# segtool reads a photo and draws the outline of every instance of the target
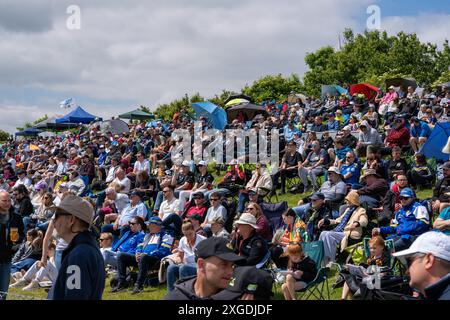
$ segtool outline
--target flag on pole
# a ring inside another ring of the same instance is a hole
[[[60,102],[60,108],[69,108],[75,105],[75,102],[73,98],[69,98],[65,100]]]

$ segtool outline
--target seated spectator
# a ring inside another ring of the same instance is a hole
[[[322,132],[327,131],[327,125],[325,124],[323,124],[323,120],[322,117],[318,116],[317,115],[314,119],[314,122],[310,130],[316,132]]]
[[[131,266],[138,267],[139,269],[137,280],[133,289],[133,294],[137,294],[143,291],[143,285],[148,271],[156,268],[162,258],[170,254],[173,243],[173,237],[162,229],[162,220],[158,217],[152,217],[148,222],[148,227],[149,231],[145,236],[143,242],[139,244],[134,255],[127,253],[120,253],[117,258],[118,262],[118,272],[119,280],[117,286],[112,289],[111,292],[117,292],[127,288],[126,279],[127,274],[126,273],[127,267]]]
[[[377,217],[378,224],[381,226],[387,226],[394,217],[395,213],[401,208],[400,194],[403,189],[408,188],[408,181],[406,176],[402,174],[397,174],[395,183],[391,186],[383,200],[382,207],[373,209],[378,212]]]
[[[54,213],[51,208],[54,206],[53,199],[53,194],[49,192],[46,192],[43,198],[43,203],[39,206],[35,212],[35,213],[30,216],[31,219],[36,221],[36,228],[42,231],[43,232],[45,232],[52,217]]]
[[[300,153],[296,151],[296,145],[294,141],[292,141],[287,144],[287,150],[282,159],[280,167],[277,173],[272,176],[272,193],[274,193],[278,185],[278,181],[281,176],[281,195],[286,193],[286,178],[298,177],[299,167],[303,161],[302,157]]]
[[[174,194],[174,190],[173,186],[167,186],[163,188],[163,192],[165,199],[162,203],[159,210],[159,217],[162,221],[163,226],[168,230],[172,230],[177,235],[181,234],[181,230],[182,222],[179,200],[175,198]]]
[[[120,168],[116,171],[115,175],[115,179],[112,182],[121,186],[120,190],[124,193],[129,193],[131,189],[131,183],[130,179],[126,176],[126,172],[121,168]]]
[[[170,293],[174,288],[174,284],[178,279],[182,279],[196,275],[195,247],[206,238],[196,233],[191,222],[184,222],[182,226],[182,232],[184,236],[180,240],[176,253],[173,257],[173,262],[175,263],[169,265],[167,271],[167,289]]]
[[[41,180],[41,181],[35,184],[34,187],[34,191],[31,196],[31,202],[35,210],[36,210],[41,206],[44,201],[44,197],[47,192],[47,184],[45,181]]]
[[[368,169],[372,169],[376,171],[379,176],[387,180],[387,173],[385,169],[385,165],[383,162],[382,157],[380,152],[376,152],[368,151],[366,161],[362,168],[363,172],[364,171]]]
[[[283,131],[284,137],[287,142],[289,142],[293,140],[293,134],[299,132],[298,127],[297,129],[294,125],[294,121],[289,121],[288,124],[285,125]]]
[[[213,192],[215,193],[212,193],[209,200],[210,200],[211,205],[208,209],[203,224],[202,222],[202,226],[207,234],[209,233],[206,229],[210,227],[211,221],[219,217],[225,221],[227,220],[227,211],[220,201],[220,194],[217,192]]]
[[[296,300],[295,292],[302,289],[306,287],[308,283],[314,280],[317,274],[317,269],[315,261],[313,260],[303,252],[301,244],[295,244],[287,246],[287,251],[283,255],[288,257],[289,261],[288,263],[286,276],[285,281],[281,288],[284,296],[285,300]]]
[[[445,208],[450,205],[449,200],[450,202],[450,161],[443,164],[443,179],[438,180],[433,191],[433,199],[435,199],[435,210],[439,210],[437,211],[440,212]]]
[[[405,262],[408,269],[408,274],[410,278],[409,286],[419,290],[425,296],[426,300],[450,300],[450,237],[439,232],[428,232],[423,234],[413,243],[409,249],[399,252],[394,253],[394,256]]]
[[[202,192],[204,193],[212,189],[212,184],[215,178],[207,170],[207,166],[206,162],[202,160],[198,164],[198,172],[195,178],[195,183],[191,190],[183,190],[179,192],[180,209],[181,211],[184,207],[187,199],[192,200],[193,194],[196,192]]]
[[[447,207],[442,211],[436,219],[433,224],[433,228],[441,231],[445,234],[449,236],[450,236],[450,207]]]
[[[308,177],[310,177],[312,185],[315,191],[319,189],[317,182],[317,177],[324,173],[326,163],[328,163],[327,158],[328,156],[325,150],[320,148],[320,143],[316,140],[311,144],[313,149],[308,155],[304,162],[300,166],[299,171],[299,175],[304,186],[304,194],[311,189],[309,184]]]
[[[400,193],[400,199],[402,207],[396,214],[390,226],[378,228],[375,228],[371,231],[373,236],[380,234],[388,239],[393,239],[394,241],[395,251],[405,250],[410,247],[410,246],[419,235],[429,230],[430,226],[430,221],[428,212],[426,208],[418,202],[416,200],[413,190],[409,188],[405,188]]]
[[[407,172],[409,167],[405,159],[401,158],[401,156],[402,152],[400,147],[395,147],[393,148],[392,149],[392,158],[388,163],[388,173],[389,181],[393,181],[396,180],[396,176],[401,174],[402,175],[406,175]]]
[[[318,222],[322,219],[333,219],[333,214],[331,208],[325,204],[325,197],[323,193],[318,192],[313,194],[310,198],[310,205],[304,213],[300,214],[296,212],[302,220],[306,225],[307,237],[307,241],[317,241],[323,228],[318,228]],[[299,207],[293,208],[294,212]]]
[[[248,194],[249,191],[252,190],[256,191],[259,195],[272,190],[272,179],[270,175],[266,169],[266,165],[264,164],[258,163],[253,173],[251,178],[246,185],[245,189],[241,189],[239,192],[239,196],[238,205],[237,211],[239,214],[243,212],[245,208],[245,206],[249,199]]]
[[[193,194],[193,199],[191,202],[187,203],[182,214],[182,216],[183,220],[189,218],[191,215],[196,214],[201,218],[201,222],[203,222],[205,218],[208,208],[208,206],[204,196],[203,192],[198,191]]]
[[[367,263],[359,265],[364,267],[371,266],[386,267],[390,267],[389,262],[389,253],[386,249],[385,245],[384,240],[381,236],[377,236],[372,238],[369,242],[370,256],[367,260]],[[349,296],[353,296],[360,288],[363,278],[360,274],[355,274],[350,271],[347,266],[340,272],[340,275],[344,281],[344,286],[342,292],[341,300],[346,300]]]
[[[42,252],[42,248],[43,236],[42,232],[35,229],[29,229],[26,234],[26,240],[22,243],[12,259],[11,264],[11,269],[10,274],[17,279],[17,278],[22,276],[21,270],[27,271],[36,261],[40,260]]]
[[[13,186],[13,189],[17,189],[20,185],[24,185],[27,189],[28,188],[32,186],[32,182],[30,178],[27,177],[26,172],[26,171],[22,169],[17,171],[17,180]],[[10,177],[9,179],[11,179]]]
[[[211,221],[211,228],[212,236],[215,237],[220,237],[224,238],[228,240],[230,239],[230,235],[224,227],[225,223],[225,222],[222,218],[218,217],[217,217]]]
[[[415,187],[419,190],[426,186],[431,186],[431,185],[435,178],[435,174],[432,171],[426,160],[425,154],[418,153],[414,155],[414,162],[411,168],[408,172],[408,179],[411,186]]]
[[[337,116],[333,113],[328,114],[327,129],[329,131],[338,131],[340,127],[340,123],[335,117]]]
[[[348,147],[352,149],[356,148],[358,142],[358,138],[355,137],[352,133],[351,127],[347,125],[348,126],[343,127],[342,132],[341,138],[344,146]]]
[[[80,196],[83,194],[86,188],[86,184],[76,171],[71,171],[69,177],[69,181],[67,184],[67,186],[69,190],[74,192],[75,195]]]
[[[212,192],[218,192],[222,195],[229,193],[233,193],[231,194],[237,193],[242,186],[245,182],[246,175],[244,171],[238,165],[236,160],[233,160],[230,164],[222,180],[218,184],[218,188],[205,193],[205,197],[210,197]]]
[[[388,185],[385,179],[384,179],[373,169],[367,169],[361,177],[360,180],[363,185],[357,192],[360,196],[359,200],[361,204],[366,202],[370,208],[375,207],[379,207],[381,202],[385,195],[388,190]]]
[[[400,117],[397,117],[394,121],[390,131],[385,139],[385,144],[388,148],[389,152],[390,153],[393,147],[397,146],[401,147],[408,146],[409,144],[410,135],[409,131],[405,126],[405,122],[404,118]]]
[[[144,171],[148,173],[150,173],[150,164],[148,160],[144,158],[144,154],[142,152],[138,152],[136,155],[137,159],[135,163],[134,164],[133,171],[134,175],[137,175],[139,171]]]
[[[110,232],[116,236],[123,236],[124,233],[129,230],[129,223],[134,217],[138,216],[145,220],[146,220],[148,213],[147,207],[141,200],[142,195],[137,192],[132,192],[130,196],[130,204],[126,207],[123,210],[117,217],[114,224],[104,225],[102,228],[102,232]]]
[[[147,228],[142,217],[136,216],[129,221],[130,230],[124,233],[122,237],[112,245],[111,249],[103,249],[102,254],[106,265],[111,265],[115,270],[118,267],[117,260],[119,253],[124,253],[135,254],[138,244],[142,243]],[[102,233],[103,237],[106,233]]]
[[[256,223],[258,227],[255,232],[259,235],[264,239],[269,242],[272,240],[272,234],[269,222],[263,213],[261,208],[257,203],[249,202],[249,203],[246,208],[245,212],[248,213],[252,214],[256,219]]]
[[[345,157],[348,152],[352,152],[352,149],[343,145],[343,143],[342,139],[338,138],[334,141],[334,149],[328,149],[328,153],[330,158],[330,162],[335,164],[334,165],[334,166],[339,167],[341,163],[345,161]]]
[[[272,261],[276,264],[277,267],[282,269],[286,268],[288,262],[286,258],[281,256],[285,251],[290,243],[301,243],[303,240],[303,235],[306,229],[306,225],[297,215],[294,210],[289,209],[282,213],[283,225],[282,229],[276,231],[273,238],[272,242],[274,245],[270,248],[271,256]]]
[[[185,219],[184,221],[188,221],[192,223],[193,226],[196,233],[204,237],[208,237],[208,236],[205,231],[202,227],[201,224],[203,220],[203,219],[200,215],[196,214],[192,214],[192,215]]]
[[[124,209],[130,205],[130,198],[125,193],[116,192],[114,188],[110,187],[105,190],[105,195],[106,197],[104,202],[102,208],[99,213],[103,220],[105,224],[109,224],[116,220],[119,215],[124,211]],[[108,210],[104,209],[108,207]]]
[[[191,190],[194,185],[195,181],[194,174],[190,170],[190,162],[185,160],[180,167],[175,165],[174,166],[174,174],[170,183],[170,185],[174,185],[174,193],[176,197],[178,196],[181,191],[186,190]],[[162,190],[157,195],[156,201],[154,205],[153,211],[157,214],[159,212],[160,206],[164,199]],[[185,208],[180,208],[181,211]],[[164,185],[161,186],[164,187]]]
[[[157,197],[158,191],[160,191],[161,190],[159,182],[157,178],[152,176],[153,177],[150,177],[147,171],[142,170],[137,172],[134,187],[131,191],[137,191],[143,193],[143,196],[148,199],[148,198],[152,198],[153,202],[155,202]]]
[[[267,242],[260,236],[256,232],[257,226],[255,217],[251,214],[247,213],[243,213],[235,223],[236,227],[236,231],[232,236],[231,244],[235,253],[245,258],[242,265],[251,266],[255,266],[262,263],[268,252]]]
[[[45,279],[47,279],[54,283],[57,277],[58,271],[55,265],[54,256],[56,247],[54,243],[50,243],[48,247],[48,253],[47,262],[45,266],[41,265],[41,261],[35,261],[33,265],[24,273],[22,277],[18,278],[16,282],[8,287],[11,288],[18,288],[23,287],[21,291],[31,291],[40,288],[39,283]]]
[[[429,126],[426,122],[421,121],[420,119],[416,117],[412,117],[410,121],[411,126],[410,129],[411,138],[410,139],[410,144],[415,154],[418,151],[422,145],[426,142],[431,133],[431,130]]]
[[[357,192],[353,190],[347,195],[345,199],[348,206],[342,215],[336,219],[323,219],[319,221],[317,226],[319,229],[323,226],[335,226],[331,231],[322,231],[320,234],[319,240],[324,242],[324,262],[325,266],[329,262],[334,262],[336,258],[336,254],[337,246],[340,245],[341,252],[347,247],[349,239],[359,240],[362,239],[363,233],[362,228],[366,227],[368,223],[368,218],[366,214],[366,210],[360,206],[360,198]]]
[[[360,123],[359,130],[360,130],[359,135],[358,142],[356,146],[356,153],[358,157],[362,157],[366,155],[366,152],[372,151],[372,152],[383,145],[383,142],[380,135],[376,129],[371,127],[369,123],[365,120]]]
[[[332,148],[334,142],[328,131],[324,131],[322,134],[322,136],[319,140],[320,148],[326,150],[326,151]]]
[[[351,185],[357,184],[359,181],[360,169],[360,165],[357,161],[355,153],[352,151],[346,153],[345,160],[341,162],[339,166],[339,170],[341,175],[342,175],[344,183]]]

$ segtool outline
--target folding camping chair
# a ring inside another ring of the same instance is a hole
[[[281,201],[283,202],[275,203],[276,204],[268,203],[260,203],[261,208],[263,212],[263,213],[269,222],[269,223],[272,233],[281,227],[283,223],[282,217],[282,213],[286,211],[288,209],[288,205],[287,201]]]
[[[331,269],[327,267],[322,268],[321,266],[324,255],[324,248],[323,241],[317,241],[313,242],[302,243],[303,248],[303,252],[315,261],[318,272],[314,280],[308,283],[306,287],[298,291],[299,293],[299,300],[306,296],[306,301],[312,296],[318,300],[330,300],[330,296],[328,278],[327,274]],[[326,299],[325,298],[324,294],[326,290]]]
[[[405,273],[405,268],[400,261],[393,256],[395,252],[395,248],[393,239],[387,239],[389,240],[385,240],[385,245],[387,249],[389,252],[389,271],[391,271],[395,274],[402,275]],[[364,248],[364,253],[366,257],[370,257],[370,253],[369,242],[371,238],[367,237],[366,236],[363,240]]]

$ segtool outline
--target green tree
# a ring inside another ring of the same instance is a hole
[[[302,85],[298,75],[293,74],[288,77],[284,77],[280,74],[274,76],[270,75],[263,77],[258,80],[254,81],[251,86],[246,85],[242,90],[242,93],[251,96],[256,103],[260,103],[264,101],[264,100],[273,99],[280,102],[287,99],[287,96],[292,92],[298,92],[302,89]]]
[[[8,132],[1,130],[0,131],[0,141],[3,142],[7,141],[10,137],[10,134]]]

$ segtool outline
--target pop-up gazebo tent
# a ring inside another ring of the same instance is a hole
[[[57,123],[80,123],[87,124],[95,121],[102,120],[101,118],[93,115],[87,112],[82,108],[79,105],[76,109],[62,117],[63,118],[58,118],[54,121]]]
[[[61,115],[55,115],[47,119],[40,122],[33,126],[33,128],[40,129],[57,129],[55,130],[61,129],[65,129],[77,127],[80,123],[56,123],[56,119],[64,117]]]
[[[140,109],[138,109],[119,115],[118,117],[122,119],[139,120],[144,120],[153,119],[156,117],[155,116]]]
[[[321,90],[321,98],[324,99],[328,93],[335,97],[339,96],[343,93],[347,95],[348,95],[348,90],[338,85],[322,85]]]

